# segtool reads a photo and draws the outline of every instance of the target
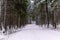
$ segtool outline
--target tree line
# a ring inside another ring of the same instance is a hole
[[[3,0],[3,2],[1,6],[1,17],[0,21],[1,19],[0,23],[0,27],[2,30],[2,24],[5,30],[6,32],[9,27],[9,29],[14,28],[20,28],[20,27],[25,25],[26,23],[27,25],[27,10],[26,12],[27,6],[27,0]]]
[[[33,21],[36,21],[36,23],[37,25],[46,25],[46,23],[48,28],[49,28],[49,24],[53,25],[54,28],[58,27],[56,25],[58,25],[60,23],[60,16],[59,16],[59,11],[60,9],[56,8],[59,7],[59,0],[56,1],[56,0],[49,0],[50,1],[46,0],[38,5],[38,7],[36,7],[34,6],[34,8],[32,12],[27,12],[27,9],[29,5],[27,0],[3,0],[3,2],[1,6],[1,16],[0,16],[0,29],[2,29],[3,26],[6,32],[7,30],[12,28],[16,29],[16,28],[21,28],[21,27],[24,27],[24,25],[28,24],[30,20],[30,24],[31,24],[31,20]],[[36,1],[34,5],[36,5]],[[49,8],[48,6],[50,6]],[[58,3],[56,4],[56,3]],[[39,2],[39,1],[38,1]],[[30,8],[30,7],[29,8]],[[29,9],[28,9],[29,10]],[[32,19],[31,19],[32,18]]]
[[[47,28],[49,28],[49,24],[51,24],[54,28],[57,28],[57,26],[60,23],[59,20],[60,18],[59,18],[58,14],[59,15],[59,12],[60,10],[59,10],[59,6],[58,6],[59,5],[59,0],[46,0],[38,5],[38,7],[35,7],[33,14],[37,25],[46,25],[47,24]],[[36,3],[35,3],[36,4]],[[58,11],[59,10],[59,11]]]

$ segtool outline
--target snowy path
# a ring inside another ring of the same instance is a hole
[[[44,30],[33,24],[29,24],[31,25],[24,26],[26,27],[22,29],[22,31],[9,35],[8,40],[60,40],[60,32],[52,30],[50,30],[46,29],[48,30]]]
[[[60,40],[60,32],[49,29],[44,29],[34,24],[28,24],[30,25],[26,25],[25,28],[24,28],[20,31],[7,36],[5,39],[6,40]]]

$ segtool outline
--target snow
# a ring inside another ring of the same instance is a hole
[[[8,36],[4,38],[7,40],[60,40],[60,32],[55,30],[48,29],[43,27],[39,27],[38,25],[33,24],[29,24],[27,25],[19,31],[15,33],[8,35],[6,35]],[[0,37],[1,37],[1,36],[0,35]]]
[[[1,33],[1,30],[0,32],[0,40],[5,40],[6,36]]]

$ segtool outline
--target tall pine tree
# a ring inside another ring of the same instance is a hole
[[[27,5],[27,0],[16,0],[14,1],[15,5],[15,9],[17,13],[17,19],[18,17],[17,22],[17,27],[18,25],[18,21],[20,17],[20,26],[23,25],[25,25],[27,22],[27,11],[26,13]]]

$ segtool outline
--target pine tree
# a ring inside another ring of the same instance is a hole
[[[19,26],[24,25],[27,23],[27,11],[26,13],[27,5],[27,0],[6,0],[3,2],[3,5],[2,12],[3,10],[2,14],[3,18],[1,19],[5,22],[3,22],[5,30],[6,32],[7,30],[7,26],[9,26],[9,30],[10,29],[16,26],[17,24],[17,27],[21,27]],[[6,16],[5,14],[6,12]]]
[[[18,17],[17,22],[20,17],[20,26],[23,25],[25,25],[27,22],[27,11],[26,13],[27,5],[27,0],[17,0],[19,1],[15,0],[14,4],[15,2],[15,7],[17,14],[17,19]],[[17,25],[18,27],[18,22]]]
[[[56,17],[56,13],[55,13],[58,0],[52,0],[50,1],[51,5],[51,12],[50,10],[52,17],[51,15],[52,21],[53,22],[51,22],[54,28],[56,28],[56,22],[57,24],[56,20],[57,21]],[[52,3],[52,1],[53,1],[53,2]]]

